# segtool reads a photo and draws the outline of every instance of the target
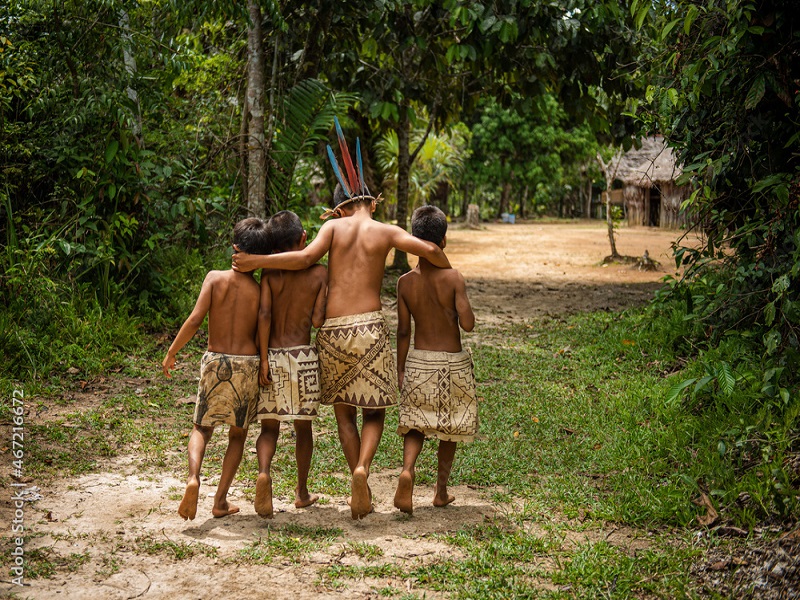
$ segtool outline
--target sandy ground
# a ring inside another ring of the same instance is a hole
[[[489,520],[501,522],[516,507],[493,504],[491,490],[452,487],[457,502],[442,510],[430,506],[433,490],[429,485],[415,488],[415,515],[408,519],[392,507],[397,472],[376,472],[370,478],[376,501],[376,513],[359,522],[351,521],[344,497],[324,497],[322,503],[308,509],[295,509],[288,498],[277,498],[275,520],[262,521],[234,482],[232,501],[242,508],[241,514],[223,519],[210,518],[214,480],[203,484],[197,520],[187,523],[177,517],[175,494],[183,489],[182,473],[152,474],[139,456],[122,456],[109,463],[105,471],[67,480],[35,481],[43,498],[25,505],[25,526],[37,535],[26,542],[26,552],[45,547],[72,566],[47,579],[27,579],[23,589],[10,585],[7,569],[0,584],[0,596],[12,593],[29,598],[209,598],[222,593],[233,598],[377,598],[381,589],[391,587],[397,593],[414,592],[413,582],[394,578],[347,580],[342,588],[320,579],[319,570],[327,565],[376,565],[392,563],[415,567],[446,558],[459,558],[458,550],[434,537]],[[627,266],[600,266],[609,251],[604,226],[598,223],[487,225],[479,231],[451,228],[447,250],[452,263],[465,277],[480,326],[599,309],[620,310],[647,302],[672,263],[669,250],[679,233],[654,229],[622,229],[617,243],[620,253],[639,257],[646,249],[666,270],[646,273]],[[331,543],[311,551],[278,558],[266,565],[238,561],[242,549],[290,525],[335,527],[342,530]],[[609,526],[608,530],[572,532],[564,543],[578,543],[586,539],[604,539],[630,550],[647,546],[647,533]],[[163,546],[191,546],[196,552],[191,558],[180,560]],[[531,524],[532,534],[547,535],[542,526],[559,515],[542,515],[539,524]],[[358,542],[381,549],[376,557],[359,556]],[[6,495],[2,515],[13,514]],[[89,553],[84,564],[73,557]],[[199,552],[211,545],[216,551]],[[442,597],[428,591],[427,598]],[[162,551],[152,551],[160,543]]]

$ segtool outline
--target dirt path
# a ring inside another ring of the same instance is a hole
[[[57,562],[57,573],[48,578],[29,579],[23,591],[5,581],[0,584],[0,595],[13,592],[28,598],[209,598],[222,593],[229,597],[312,598],[379,597],[381,588],[414,592],[412,580],[402,581],[388,569],[380,575],[336,582],[320,576],[321,569],[342,566],[422,566],[446,558],[459,558],[459,550],[436,537],[489,521],[501,522],[516,508],[491,502],[491,491],[454,486],[457,503],[443,510],[430,507],[431,486],[416,487],[414,518],[403,517],[392,505],[397,473],[377,471],[371,478],[377,511],[362,522],[351,521],[344,497],[326,497],[311,509],[297,509],[284,498],[278,500],[275,520],[263,521],[253,511],[252,500],[234,487],[232,501],[242,508],[241,514],[223,519],[209,518],[215,481],[204,481],[197,521],[181,522],[175,512],[183,486],[182,473],[156,474],[140,456],[122,456],[108,463],[106,470],[65,481],[37,482],[42,499],[26,506],[26,527],[35,534],[25,544],[30,559],[41,551]],[[453,228],[448,237],[448,256],[466,278],[479,323],[500,324],[547,315],[559,316],[585,310],[619,310],[646,302],[667,271],[643,272],[624,266],[599,266],[608,249],[604,225],[596,223],[491,225],[480,231]],[[670,265],[669,248],[677,233],[658,230],[621,230],[618,245],[621,254],[640,255],[646,250],[663,265]],[[641,531],[613,529],[572,532],[561,544],[602,539],[629,550],[647,546]],[[536,535],[549,535],[539,524]],[[428,590],[426,598],[444,597]]]

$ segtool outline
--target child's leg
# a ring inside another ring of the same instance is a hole
[[[334,404],[334,412],[336,417],[338,433],[341,445],[350,470],[352,474],[358,463],[361,450],[361,442],[357,425],[357,410],[355,407],[343,404]]]
[[[261,424],[261,431],[256,442],[256,446],[259,470],[256,487],[256,495],[254,505],[257,514],[265,518],[272,518],[273,513],[271,469],[271,462],[274,456],[280,429],[280,422],[274,419],[262,419]]]
[[[309,420],[295,420],[294,424],[296,436],[296,458],[298,477],[296,490],[295,507],[300,508],[310,506],[318,500],[318,496],[309,494],[307,486],[309,473],[313,451],[313,443],[312,422]]]
[[[447,505],[454,501],[454,496],[448,494],[447,487],[454,459],[457,444],[456,442],[439,440],[438,453],[438,471],[433,506],[442,507]]]
[[[369,468],[374,457],[384,429],[385,409],[363,409],[362,414],[363,419],[360,450],[357,464],[353,472],[353,476],[351,484],[351,514],[354,519],[359,519],[373,511],[371,493],[368,484]]]
[[[213,427],[206,427],[195,424],[190,435],[187,452],[188,456],[189,474],[185,491],[183,498],[179,506],[178,513],[184,520],[193,520],[196,515],[200,484],[199,475],[206,447],[213,433]]]
[[[411,430],[404,436],[403,455],[403,468],[399,478],[398,485],[394,500],[394,506],[404,512],[411,514],[413,513],[413,490],[415,474],[415,463],[423,447],[424,441],[424,434],[416,430]]]
[[[229,443],[223,460],[220,480],[214,501],[214,506],[211,513],[215,517],[222,517],[239,512],[239,508],[228,503],[227,498],[227,494],[240,463],[247,434],[247,430],[239,427],[231,426],[229,433]]]

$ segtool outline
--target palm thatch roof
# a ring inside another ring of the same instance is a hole
[[[632,148],[622,156],[620,164],[615,177],[628,185],[645,188],[650,188],[657,184],[674,182],[682,173],[682,169],[676,162],[675,156],[662,137],[650,137],[642,139],[642,146],[638,149]]]

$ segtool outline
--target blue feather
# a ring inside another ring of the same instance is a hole
[[[361,195],[366,195],[366,187],[364,179],[364,175],[362,157],[360,145],[360,140],[361,139],[357,138],[356,145],[356,151],[358,170],[359,177],[361,189]]]
[[[330,162],[334,172],[338,180],[341,185],[343,190],[349,199],[352,195],[341,174],[335,157],[332,149],[330,145],[327,145],[327,151]]]

